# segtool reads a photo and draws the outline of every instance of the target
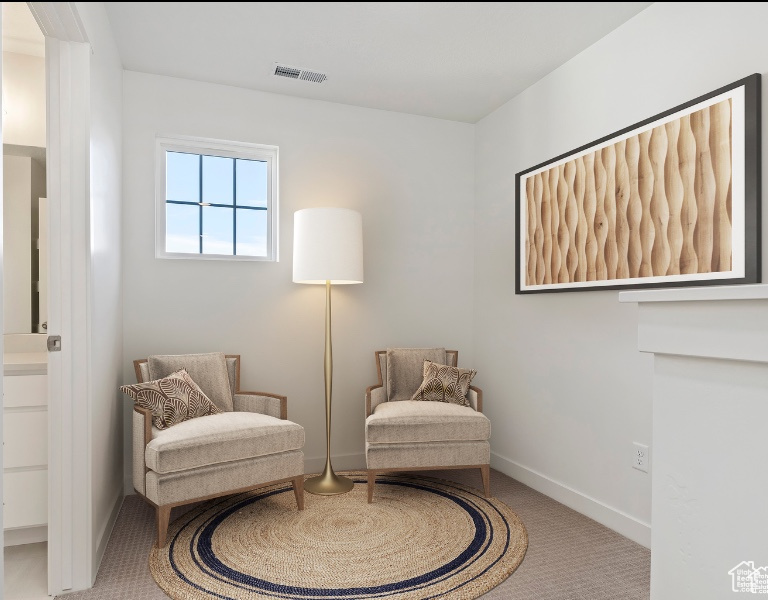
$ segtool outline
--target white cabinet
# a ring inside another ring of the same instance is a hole
[[[39,364],[30,372],[30,364],[23,364],[22,355],[5,355],[5,365],[3,411],[3,434],[4,438],[3,467],[3,526],[6,531],[6,544],[13,536],[8,536],[8,529],[16,533],[40,531],[35,535],[44,535],[48,517],[48,440],[47,375],[40,373]]]
[[[26,375],[6,376],[4,379],[4,400],[3,404],[5,409],[27,407],[47,407],[47,375],[41,374],[35,375]]]
[[[22,470],[4,473],[4,503],[3,524],[5,529],[24,527],[42,526],[47,524],[48,497],[47,488],[47,469],[39,469],[35,470]]]
[[[15,469],[25,467],[38,467],[47,465],[48,456],[47,429],[47,410],[31,410],[22,412],[5,412],[3,422],[4,447],[3,460],[3,469]]]

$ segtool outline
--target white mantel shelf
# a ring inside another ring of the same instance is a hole
[[[728,301],[737,300],[761,300],[768,299],[768,284],[717,286],[662,289],[624,291],[619,293],[619,301],[625,303],[668,302]]]
[[[765,499],[768,495],[768,470],[756,466],[768,453],[766,426],[768,422],[768,285],[731,286],[629,291],[619,293],[619,302],[638,304],[638,350],[653,354],[653,429],[651,451],[652,503],[651,600],[687,599],[716,600],[733,597],[730,570],[744,561],[754,561],[755,568],[768,566],[768,521],[765,517]]]
[[[672,355],[703,357],[717,359],[768,362],[768,285],[754,285],[669,289],[620,292],[619,302],[638,304],[638,347],[641,352]]]

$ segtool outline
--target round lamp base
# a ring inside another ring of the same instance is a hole
[[[338,476],[331,470],[326,470],[321,475],[308,479],[304,483],[304,488],[306,492],[318,495],[335,495],[345,493],[351,490],[355,483],[349,478]]]

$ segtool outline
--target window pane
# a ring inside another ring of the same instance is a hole
[[[261,210],[237,209],[237,255],[248,256],[266,256],[267,252],[267,211]]]
[[[215,204],[227,204],[231,205],[233,202],[233,167],[234,159],[210,156],[203,156],[203,202]]]
[[[199,202],[199,155],[167,151],[166,156],[166,200],[193,202]]]
[[[189,253],[199,253],[199,205],[192,205],[166,204],[166,252]]]
[[[233,208],[203,206],[203,254],[214,254],[233,255]]]
[[[237,204],[241,206],[250,206],[267,207],[267,162],[242,159],[237,159]]]

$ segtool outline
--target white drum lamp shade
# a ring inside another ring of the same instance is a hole
[[[299,210],[294,213],[293,283],[324,284],[329,280],[332,285],[363,283],[363,251],[362,218],[360,213],[349,209],[324,207]]]

